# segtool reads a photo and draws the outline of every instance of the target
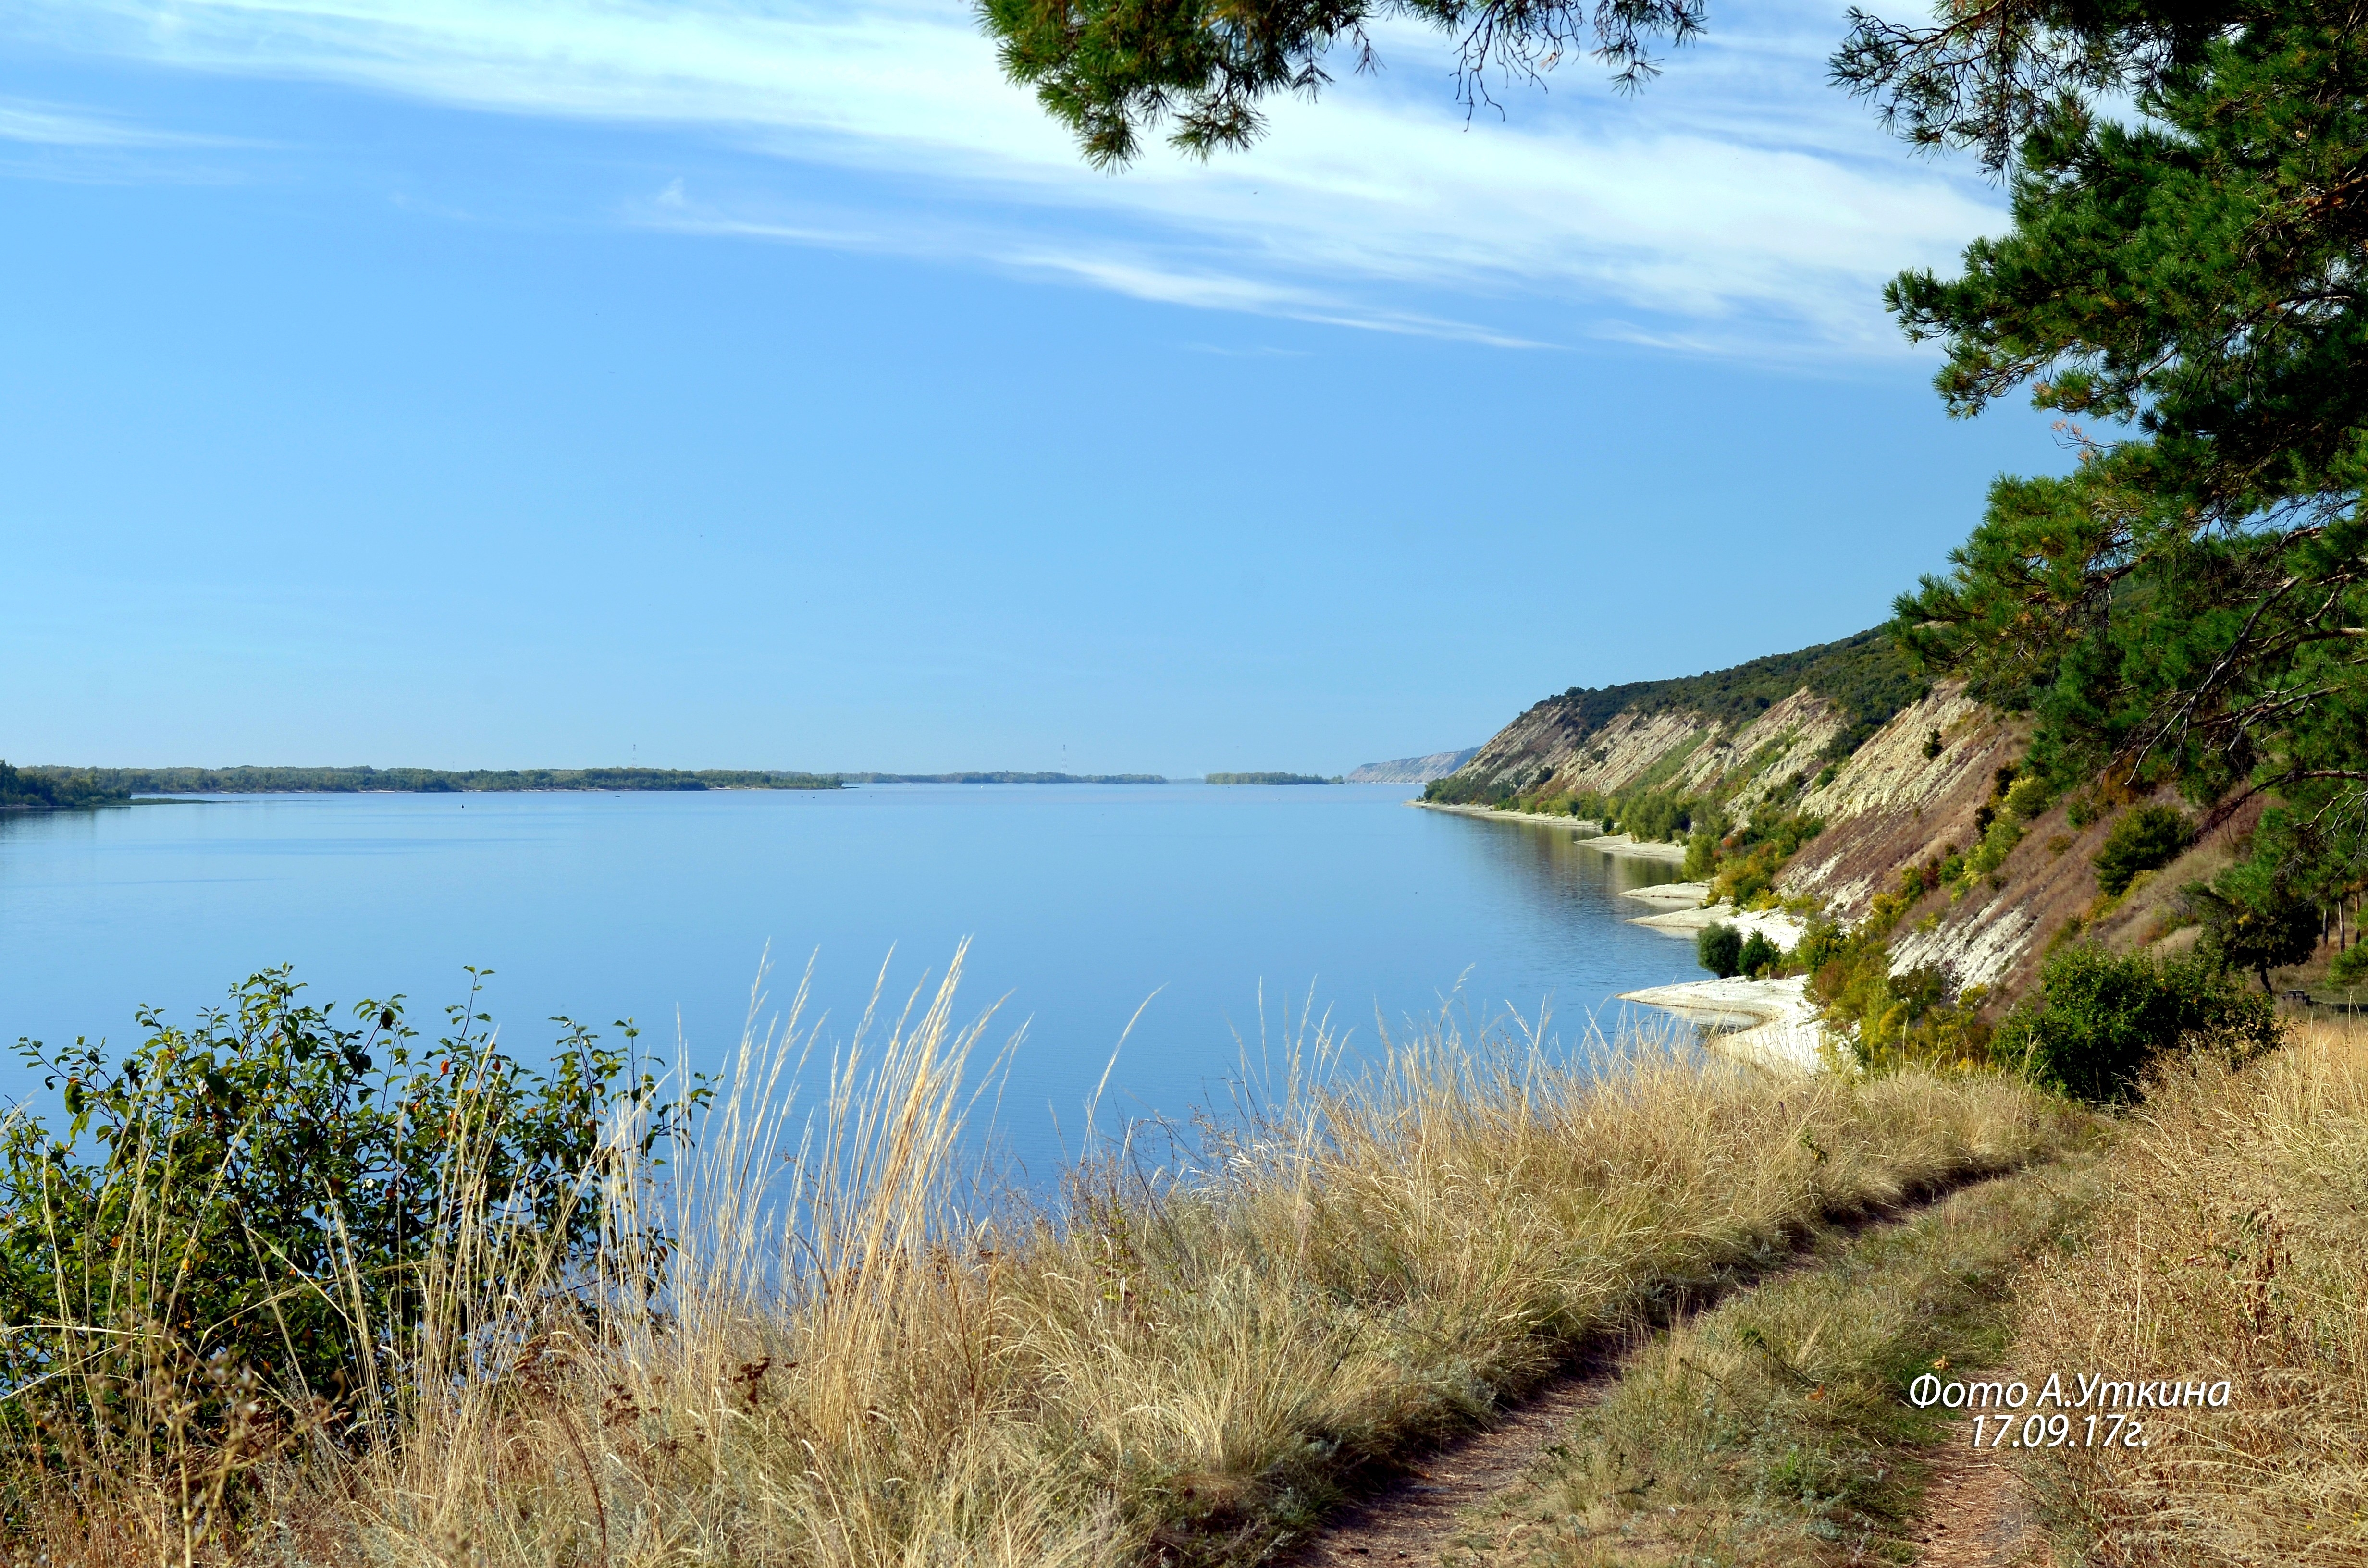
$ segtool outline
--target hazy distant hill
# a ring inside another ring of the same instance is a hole
[[[1460,750],[1363,765],[1346,775],[1347,781],[1354,783],[1428,783],[1454,772],[1475,756],[1479,748],[1475,746]]]

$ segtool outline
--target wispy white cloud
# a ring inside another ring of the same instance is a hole
[[[1515,89],[1502,121],[1486,109],[1468,122],[1447,89],[1436,42],[1406,32],[1383,39],[1395,71],[1338,84],[1322,106],[1281,105],[1269,140],[1251,154],[1203,165],[1158,154],[1116,177],[1085,170],[1064,134],[1001,76],[962,0],[848,0],[834,6],[709,0],[21,0],[11,27],[71,49],[203,72],[332,81],[441,104],[513,114],[682,127],[744,153],[882,176],[878,209],[812,222],[754,180],[730,197],[691,203],[678,184],[630,210],[632,221],[710,234],[955,256],[1183,305],[1515,344],[1605,335],[1709,352],[1871,352],[1897,342],[1873,302],[1879,280],[1902,266],[1942,262],[1996,218],[1996,196],[1957,172],[1908,159],[1821,85],[1829,17],[1773,14],[1774,30],[1691,51],[1643,99],[1616,99],[1580,67],[1547,95]]]
[[[71,108],[18,99],[0,98],[0,141],[50,147],[111,150],[180,149],[251,145],[233,139],[150,128]]]

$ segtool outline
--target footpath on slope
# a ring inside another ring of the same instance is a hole
[[[1823,1233],[1784,1265],[1601,1353],[1508,1412],[1496,1426],[1439,1449],[1376,1494],[1342,1513],[1287,1561],[1311,1568],[1380,1562],[1480,1568],[1543,1568],[1545,1564],[1689,1562],[1707,1547],[1718,1562],[1777,1564],[1905,1560],[1925,1568],[2034,1568],[2045,1560],[2044,1539],[2009,1466],[1995,1454],[1974,1451],[1958,1426],[1911,1409],[1882,1376],[1909,1352],[1918,1364],[1966,1367],[2006,1312],[2005,1288],[2025,1256],[2065,1235],[2087,1198],[2079,1162],[2058,1160],[1979,1180]],[[1786,1467],[1849,1410],[1873,1409],[1857,1441],[1824,1457],[1841,1474],[1877,1477],[1864,1506],[1841,1519],[1810,1510],[1770,1526],[1765,1498],[1770,1489],[1730,1432],[1705,1444],[1686,1422],[1705,1395],[1751,1413],[1760,1432],[1774,1428]]]

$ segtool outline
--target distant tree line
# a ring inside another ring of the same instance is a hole
[[[678,770],[635,767],[450,771],[423,768],[239,767],[235,767],[87,768],[32,767],[17,770],[25,779],[57,787],[73,780],[119,801],[131,794],[176,794],[388,791],[407,792],[502,792],[574,790],[697,790],[710,789],[833,789],[840,782],[833,776],[768,770]]]
[[[1211,773],[1204,776],[1204,782],[1212,785],[1310,785],[1340,784],[1344,780],[1339,775],[1329,778],[1284,772],[1261,771],[1258,772],[1225,772]]]
[[[49,807],[127,800],[132,794],[330,792],[512,792],[536,790],[634,790],[683,791],[716,789],[829,790],[850,784],[1165,784],[1166,777],[1153,774],[1077,775],[1064,772],[972,771],[923,775],[874,772],[809,773],[804,771],[723,769],[684,770],[631,767],[446,770],[416,768],[268,767],[120,768],[7,767],[0,806]],[[1243,776],[1247,782],[1325,782],[1279,775]]]
[[[94,771],[56,768],[20,769],[0,760],[0,810],[41,810],[70,809],[126,801],[131,790],[98,777]]]
[[[1064,772],[974,771],[924,775],[859,772],[836,773],[827,777],[842,783],[1014,784],[1163,784],[1169,781],[1163,776],[1149,774],[1076,775]]]

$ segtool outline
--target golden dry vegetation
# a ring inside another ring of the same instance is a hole
[[[1517,1492],[1471,1521],[1460,1549],[1466,1561],[1503,1568],[1668,1568],[1705,1562],[1783,1568],[1914,1561],[1920,1500],[1938,1446],[1963,1426],[1952,1411],[1920,1410],[1901,1396],[1916,1373],[1937,1365],[1961,1372],[1997,1365],[2010,1336],[2009,1285],[2023,1264],[2076,1238],[2094,1190],[2096,1159],[2085,1151],[1964,1188],[1907,1218],[1830,1237],[1795,1267],[1652,1337]]]
[[[1058,1203],[1033,1203],[981,1186],[963,1127],[984,1024],[958,1021],[952,976],[871,1047],[840,1051],[811,1116],[788,1090],[814,1041],[794,1024],[745,1044],[694,1145],[677,1152],[663,1189],[630,1159],[635,1130],[620,1127],[602,1202],[624,1236],[662,1210],[677,1241],[658,1294],[656,1259],[612,1246],[593,1279],[554,1280],[531,1258],[453,1256],[416,1363],[386,1369],[376,1446],[338,1446],[256,1390],[253,1423],[225,1444],[172,1425],[172,1371],[107,1394],[128,1417],[51,1434],[42,1464],[23,1451],[10,1471],[17,1555],[51,1564],[222,1562],[429,1564],[1061,1564],[1247,1561],[1309,1524],[1354,1477],[1480,1417],[1565,1362],[1579,1344],[1656,1312],[1677,1296],[1768,1267],[1822,1221],[2028,1160],[2058,1143],[2077,1117],[2008,1079],[1906,1071],[1877,1079],[1782,1079],[1650,1044],[1571,1060],[1526,1041],[1430,1034],[1349,1074],[1320,1030],[1302,1040],[1267,1111],[1219,1130],[1180,1171],[1146,1175],[1123,1149],[1087,1163]]]
[[[2305,1021],[2293,1026],[2286,1047],[2239,1071],[2201,1061],[2160,1081],[2144,1105],[2125,1114],[2086,1246],[2030,1272],[2020,1290],[2021,1324],[2012,1360],[2023,1374],[2083,1371],[2118,1380],[2230,1380],[2229,1407],[2148,1412],[2146,1449],[2103,1448],[2039,1457],[2029,1469],[2066,1546],[2098,1565],[2261,1565],[2368,1562],[2368,1027]]]

